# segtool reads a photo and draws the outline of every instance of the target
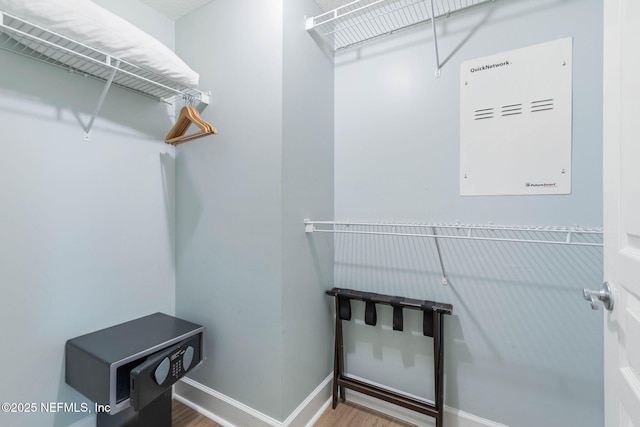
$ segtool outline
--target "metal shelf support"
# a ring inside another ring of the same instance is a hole
[[[84,139],[88,141],[90,138],[90,132],[94,122],[100,110],[117,72],[119,67],[120,61],[116,60],[114,64],[111,73],[108,78],[100,96],[97,104],[95,108],[92,116],[90,120],[85,128],[85,132]],[[106,61],[107,65],[111,65],[111,58],[112,57],[108,56]]]
[[[440,64],[438,46],[437,33],[436,28],[436,24],[435,19],[432,18],[435,16],[434,7],[434,0],[430,0],[431,20],[433,36],[434,41],[435,59],[436,65],[435,76],[438,77],[440,76]]]

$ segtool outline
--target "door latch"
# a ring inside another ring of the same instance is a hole
[[[613,297],[610,286],[608,282],[604,282],[601,290],[597,291],[587,289],[583,289],[583,296],[585,300],[589,301],[592,309],[595,310],[599,310],[599,305],[597,302],[597,300],[601,301],[606,309],[610,311],[613,309]]]

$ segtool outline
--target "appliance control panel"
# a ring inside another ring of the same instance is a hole
[[[201,336],[198,334],[168,348],[151,355],[141,364],[131,370],[130,377],[130,402],[134,409],[138,410],[145,406],[165,391],[181,378],[190,370],[196,366],[202,361],[201,345]]]

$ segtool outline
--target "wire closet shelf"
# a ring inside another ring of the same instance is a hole
[[[157,74],[145,70],[137,66],[42,27],[16,16],[0,10],[0,49],[8,51],[66,69],[70,72],[97,79],[153,98],[165,102],[170,103],[180,98],[191,102],[209,103],[209,94],[180,84]]]
[[[418,224],[383,222],[317,221],[304,219],[306,233],[324,233],[374,235],[414,237],[425,237],[439,239],[475,240],[488,241],[529,243],[540,244],[603,247],[603,230],[599,227],[587,227],[573,226],[569,227],[551,226],[521,226],[479,225],[452,223],[434,223]]]
[[[307,18],[306,27],[308,31],[314,30],[326,40],[336,51],[348,48],[366,41],[429,22],[433,23],[437,20],[477,6],[495,1],[496,0],[356,0],[330,11],[314,17]]]

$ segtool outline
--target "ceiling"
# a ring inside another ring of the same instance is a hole
[[[141,0],[141,1],[162,13],[171,19],[176,20],[205,5],[212,2],[214,0]]]
[[[345,5],[345,4],[353,2],[353,0],[315,0],[318,5],[320,6],[323,11],[329,11]]]
[[[141,1],[162,13],[171,19],[176,20],[201,7],[215,0],[141,0]],[[345,4],[349,3],[354,0],[315,0],[318,5],[325,11],[332,10]]]

